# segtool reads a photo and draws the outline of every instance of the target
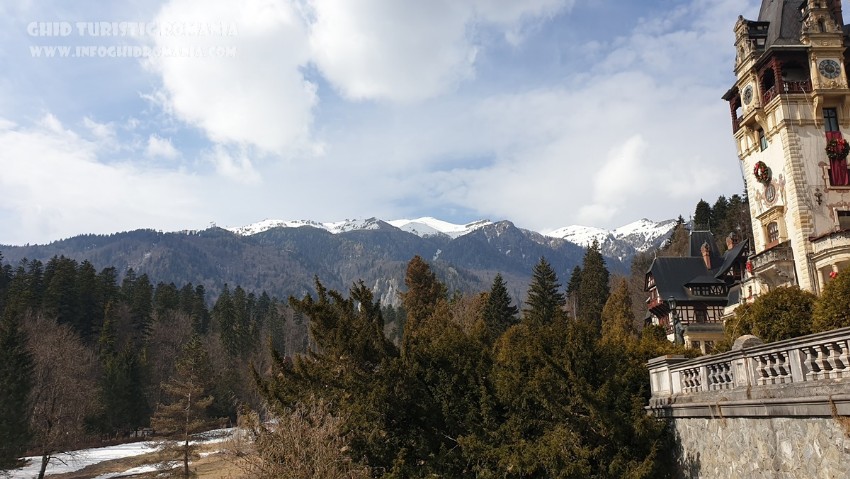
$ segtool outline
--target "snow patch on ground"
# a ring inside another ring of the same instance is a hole
[[[86,467],[107,461],[137,456],[153,452],[156,446],[156,441],[143,441],[99,448],[87,449],[58,454],[50,460],[46,471],[46,475],[67,473],[77,471]],[[9,471],[9,478],[14,479],[31,479],[37,477],[41,462],[41,457],[34,456],[24,458],[30,461],[25,467]],[[207,444],[223,442],[232,435],[234,428],[228,428],[209,431],[195,435],[199,439],[191,443],[202,443]],[[131,473],[126,472],[112,476],[104,475],[104,477],[98,476],[98,479],[106,477],[115,477]]]

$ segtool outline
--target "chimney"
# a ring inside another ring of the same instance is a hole
[[[708,242],[704,242],[701,248],[702,257],[708,271],[712,268],[711,263],[711,249]]]
[[[726,238],[726,244],[727,250],[731,250],[738,242],[738,238],[736,233],[735,232],[731,232]]]

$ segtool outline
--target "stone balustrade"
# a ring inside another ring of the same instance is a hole
[[[732,415],[761,416],[791,411],[790,415],[850,415],[850,327],[767,344],[750,335],[739,338],[732,350],[725,353],[689,359],[679,355],[658,357],[648,362],[652,395],[648,410],[660,416],[703,417],[716,415],[721,407]]]

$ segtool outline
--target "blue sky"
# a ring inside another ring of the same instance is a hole
[[[268,218],[331,221],[374,216],[389,219],[431,216],[457,223],[507,219],[522,227],[544,232],[574,223],[611,229],[643,217],[659,220],[689,215],[697,201],[742,192],[743,182],[732,139],[728,106],[719,98],[733,82],[733,26],[739,14],[755,18],[759,2],[748,0],[681,1],[571,0],[288,0],[32,1],[0,6],[0,230],[0,244],[43,243],[84,233],[108,233],[139,228],[174,230],[243,225]],[[118,34],[105,31],[103,22],[125,22]],[[127,35],[128,28],[143,28],[142,35]]]

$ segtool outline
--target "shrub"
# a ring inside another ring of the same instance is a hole
[[[821,295],[815,305],[812,318],[812,326],[813,332],[817,332],[826,331],[846,326],[850,326],[850,271],[843,274],[839,274],[825,286]]]

